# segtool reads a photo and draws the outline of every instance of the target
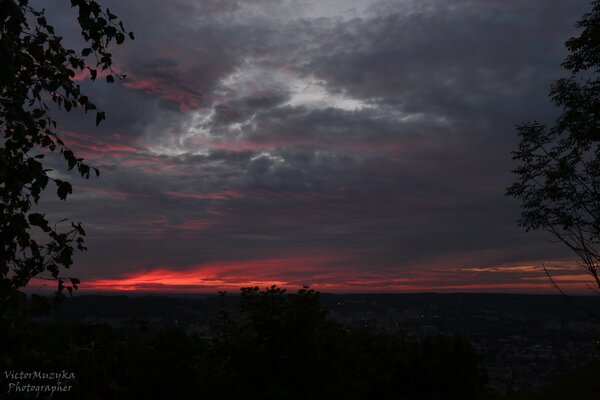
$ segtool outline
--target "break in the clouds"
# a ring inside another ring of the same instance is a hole
[[[537,290],[550,288],[539,269],[542,262],[552,262],[568,284],[580,283],[570,253],[541,234],[525,233],[516,224],[519,204],[504,197],[504,190],[511,182],[511,152],[517,144],[515,125],[536,118],[550,123],[557,113],[547,96],[549,85],[564,74],[559,65],[566,54],[563,42],[577,33],[573,25],[588,7],[588,1],[503,0],[311,1],[245,0],[105,1],[136,35],[136,40],[115,50],[115,67],[129,79],[108,87],[78,75],[83,87],[107,113],[108,119],[98,130],[84,115],[63,115],[61,130],[68,144],[102,172],[101,179],[74,179],[75,193],[66,204],[47,195],[44,204],[56,216],[81,220],[87,228],[88,252],[77,257],[74,274],[93,288],[211,290],[255,284],[312,285],[323,290],[372,291],[425,290]],[[69,42],[78,43],[73,17],[60,3],[47,10]]]

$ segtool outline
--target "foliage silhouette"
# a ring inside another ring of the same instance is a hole
[[[73,191],[70,183],[54,177],[43,163],[45,156],[55,151],[63,157],[69,170],[75,170],[85,179],[92,173],[99,175],[98,170],[87,165],[82,158],[77,157],[60,138],[57,122],[52,115],[55,108],[68,112],[77,108],[94,114],[97,126],[105,117],[105,113],[97,108],[81,90],[80,85],[73,80],[77,73],[88,72],[92,81],[96,80],[102,71],[108,84],[125,77],[112,70],[112,55],[108,50],[111,43],[122,44],[127,36],[133,40],[133,34],[126,32],[121,21],[108,9],[103,10],[97,2],[92,0],[71,0],[71,6],[78,9],[78,21],[86,47],[77,52],[64,46],[62,39],[47,20],[44,11],[32,7],[27,0],[1,0],[0,6],[0,129],[4,138],[0,153],[0,316],[11,309],[19,299],[18,290],[27,285],[31,278],[47,273],[57,282],[57,294],[60,299],[65,288],[70,292],[81,282],[75,278],[66,278],[61,275],[61,269],[71,267],[74,249],[85,250],[84,241],[85,232],[80,223],[74,223],[65,220],[52,224],[43,213],[32,212],[32,206],[38,202],[42,193],[50,182],[54,184],[59,198],[65,200]]]
[[[454,400],[485,399],[485,375],[472,348],[460,338],[438,336],[422,339],[409,338],[400,334],[350,329],[332,320],[320,303],[319,293],[305,287],[291,295],[276,286],[261,291],[257,288],[243,288],[237,309],[224,308],[214,317],[211,337],[199,337],[188,333],[179,325],[157,331],[140,331],[130,334],[119,332],[105,325],[29,325],[18,334],[13,331],[3,331],[14,336],[0,342],[0,369],[30,370],[32,365],[41,370],[65,370],[74,372],[77,378],[71,393],[61,394],[60,398],[87,399],[240,399],[393,399],[420,400],[441,399]],[[28,351],[17,353],[17,346],[26,346]]]
[[[598,268],[600,264],[600,174],[600,81],[598,75],[600,71],[600,2],[594,1],[590,12],[585,14],[576,27],[583,29],[578,37],[572,38],[565,43],[569,54],[561,65],[572,75],[568,78],[560,79],[551,86],[550,95],[554,103],[562,109],[562,113],[551,128],[536,121],[520,125],[517,129],[520,139],[518,150],[513,152],[513,159],[519,162],[519,166],[512,172],[516,175],[516,182],[507,189],[507,195],[520,200],[522,212],[519,224],[528,230],[544,230],[552,234],[558,241],[563,243],[577,255],[592,278],[594,287],[600,291],[600,280]]]

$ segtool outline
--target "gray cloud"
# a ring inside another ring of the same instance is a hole
[[[460,267],[514,264],[569,257],[566,251],[543,240],[544,234],[525,234],[515,225],[519,205],[504,198],[504,188],[511,183],[510,152],[516,145],[514,126],[531,118],[552,119],[556,113],[546,96],[549,84],[562,75],[563,42],[574,33],[573,24],[588,6],[586,1],[535,2],[499,1],[354,2],[335,15],[339,2],[307,2],[303,5],[283,1],[183,1],[169,2],[111,2],[110,6],[136,33],[137,39],[117,51],[117,66],[131,76],[127,83],[110,86],[82,84],[108,113],[109,119],[97,132],[83,116],[71,115],[64,123],[76,148],[104,170],[100,181],[76,182],[76,195],[66,204],[50,199],[44,204],[58,215],[69,215],[88,224],[90,251],[78,258],[83,278],[117,277],[121,274],[160,267],[179,269],[200,265],[325,254],[340,257],[306,272],[307,279],[347,270],[350,275],[418,276],[436,268],[450,272]],[[279,276],[302,276],[302,271],[281,269]]]

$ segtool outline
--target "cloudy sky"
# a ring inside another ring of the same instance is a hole
[[[526,233],[516,225],[520,204],[504,196],[514,165],[510,153],[517,145],[515,125],[535,119],[551,123],[558,113],[547,97],[550,83],[566,74],[559,65],[565,56],[564,41],[577,34],[574,24],[589,7],[588,0],[295,0],[117,0],[104,2],[137,37],[114,51],[116,69],[129,77],[113,86],[79,77],[83,88],[107,114],[107,120],[97,129],[92,117],[76,113],[61,116],[61,132],[69,146],[102,172],[100,178],[86,181],[73,175],[74,195],[64,203],[48,192],[41,205],[56,218],[67,217],[85,224],[89,251],[77,257],[71,274],[83,280],[83,290],[117,289],[203,291],[276,283],[291,288],[307,283],[322,291],[552,291],[540,268],[545,261],[567,286],[580,285],[581,275],[570,253],[543,233]],[[49,18],[69,44],[78,45],[74,14],[60,2],[44,3]],[[69,175],[57,165],[55,176]]]

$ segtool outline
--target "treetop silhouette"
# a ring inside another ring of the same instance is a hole
[[[519,125],[517,129],[520,139],[518,149],[513,152],[513,159],[519,162],[519,166],[513,171],[517,179],[507,190],[507,195],[521,200],[521,217],[518,223],[528,230],[543,230],[548,232],[574,252],[593,279],[594,286],[600,290],[600,182],[600,80],[598,74],[600,70],[600,2],[596,1],[592,3],[592,10],[584,15],[576,26],[582,30],[579,36],[569,39],[566,43],[569,54],[561,65],[570,73],[570,77],[557,80],[550,89],[550,96],[557,107],[563,110],[553,126],[549,127],[537,121]]]

